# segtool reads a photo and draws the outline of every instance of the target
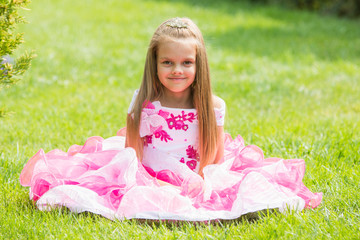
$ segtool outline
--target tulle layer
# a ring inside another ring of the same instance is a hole
[[[319,205],[322,199],[322,193],[312,193],[302,182],[305,170],[305,162],[300,159],[285,160],[277,158],[264,159],[261,149],[253,145],[245,146],[243,139],[239,136],[233,140],[228,134],[225,140],[225,149],[224,160],[221,164],[204,167],[204,179],[195,173],[184,175],[168,170],[156,171],[144,166],[139,162],[133,149],[124,147],[125,137],[117,136],[106,139],[99,137],[90,137],[83,146],[75,145],[70,147],[67,153],[57,149],[46,153],[42,149],[31,158],[25,166],[20,176],[20,183],[24,186],[30,186],[30,198],[34,200],[39,209],[46,210],[60,206],[64,206],[75,212],[89,211],[111,219],[129,219],[134,218],[203,221],[215,219],[235,219],[244,214],[270,208],[276,208],[282,211],[289,209],[294,210],[301,210],[306,207],[315,207]],[[160,186],[156,178],[176,186]]]

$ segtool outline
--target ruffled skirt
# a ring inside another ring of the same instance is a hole
[[[20,183],[24,186],[30,186],[30,198],[36,202],[37,207],[41,210],[49,210],[56,207],[66,207],[72,211],[77,212],[89,211],[111,219],[165,219],[172,220],[205,221],[216,219],[235,219],[246,213],[275,208],[281,211],[292,210],[299,211],[305,208],[318,206],[322,199],[322,193],[312,193],[302,182],[305,170],[305,162],[300,159],[293,159],[287,160],[276,158],[270,158],[264,159],[261,149],[253,145],[245,146],[243,139],[239,136],[233,140],[228,134],[225,140],[224,161],[220,164],[206,166],[203,171],[204,179],[195,173],[180,178],[179,174],[166,170],[155,172],[141,164],[132,148],[125,148],[125,138],[121,136],[116,136],[105,139],[98,137],[90,137],[83,146],[75,145],[71,146],[67,152],[56,149],[45,154],[42,149],[31,158],[25,166],[20,176]],[[155,177],[176,185],[160,186]]]

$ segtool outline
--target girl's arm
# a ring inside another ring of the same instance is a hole
[[[217,126],[217,141],[215,154],[215,158],[213,162],[212,161],[213,164],[220,163],[223,161],[224,149],[224,137],[225,139],[224,131],[224,127],[222,126]],[[213,103],[215,108],[220,109],[225,109],[225,105],[224,101],[220,98],[214,95],[213,94],[213,99],[212,97]]]
[[[223,126],[218,126],[217,129],[217,142],[215,155],[215,159],[213,163],[218,164],[216,163],[221,163],[223,161],[224,149],[224,130]]]
[[[125,148],[128,147],[129,147],[129,140],[127,131],[126,130],[125,139]]]

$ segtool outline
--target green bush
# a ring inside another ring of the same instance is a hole
[[[300,9],[304,9],[318,11],[324,13],[330,14],[334,14],[339,16],[343,16],[355,18],[360,16],[360,0],[251,0],[251,2],[262,3],[278,3],[290,7],[294,7]]]
[[[0,0],[0,58],[1,56],[0,65],[0,91],[5,87],[9,87],[20,79],[20,77],[29,67],[34,54],[26,52],[22,55],[13,60],[11,56],[16,48],[23,42],[23,34],[14,32],[15,28],[18,23],[23,23],[25,22],[24,18],[19,15],[18,12],[19,9],[23,9],[31,1],[27,0]],[[0,109],[0,117],[4,115],[4,109]]]

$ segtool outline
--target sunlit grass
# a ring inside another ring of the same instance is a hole
[[[216,239],[246,238],[250,239],[289,238],[360,238],[360,232],[360,176],[359,166],[360,152],[359,122],[360,116],[360,33],[359,22],[266,6],[262,7],[234,1],[138,1],[71,1],[67,0],[57,1],[38,0],[32,2],[25,14],[30,23],[20,27],[25,33],[26,43],[21,47],[35,50],[38,56],[24,78],[18,85],[0,92],[0,110],[5,104],[9,115],[0,119],[0,238],[17,239],[32,238],[61,239],[115,238]],[[147,223],[136,221],[113,221],[91,214],[74,214],[62,209],[49,212],[38,211],[28,197],[28,190],[19,185],[18,178],[24,163],[42,147],[46,152],[57,147],[65,151],[71,144],[83,144],[87,137],[95,135],[110,137],[125,124],[125,116],[133,91],[140,85],[146,50],[152,33],[161,22],[173,16],[187,16],[193,19],[203,31],[208,51],[214,92],[227,102],[227,110],[225,130],[235,136],[240,133],[248,144],[255,144],[262,148],[266,157],[304,158],[308,167],[304,181],[313,192],[324,192],[324,201],[317,209],[283,215],[276,213],[263,213],[256,222],[244,220],[216,224],[170,223]]]

